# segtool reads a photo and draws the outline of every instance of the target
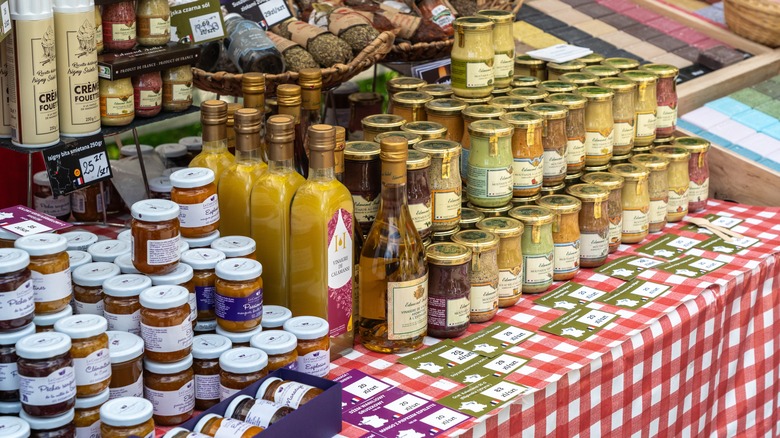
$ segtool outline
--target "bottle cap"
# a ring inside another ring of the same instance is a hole
[[[102,286],[105,281],[113,277],[119,276],[121,272],[119,267],[113,263],[101,262],[94,262],[79,267],[72,271],[72,279],[75,284],[86,287],[95,287]]]
[[[189,250],[183,253],[182,256],[181,261],[196,270],[210,270],[215,269],[217,263],[225,259],[225,254],[220,251],[209,248],[199,248],[197,249]]]
[[[268,366],[268,356],[265,351],[256,348],[246,347],[238,347],[225,352],[219,356],[219,364],[221,369],[227,372],[239,374],[245,374],[259,372]]]
[[[116,399],[110,400],[101,406],[100,411],[100,416],[101,422],[107,425],[115,427],[129,427],[144,423],[152,418],[153,412],[153,406],[151,402],[145,399],[138,397],[121,397]]]
[[[63,354],[69,351],[71,347],[71,339],[67,334],[56,332],[44,332],[33,334],[25,337],[18,341],[15,346],[17,356],[27,359],[42,359],[49,358]]]
[[[202,237],[195,238],[191,238],[181,237],[181,240],[187,243],[191,249],[201,248],[205,248],[210,247],[213,242],[220,237],[220,231],[214,231],[214,232]]]
[[[204,186],[213,183],[215,180],[215,175],[213,171],[207,168],[194,167],[177,171],[170,175],[170,180],[173,187],[186,189],[187,188],[195,188]]]
[[[33,176],[33,180],[34,184],[42,186],[49,186],[50,188],[50,182],[48,178],[48,175],[46,171],[39,171],[41,172],[36,172]]]
[[[6,416],[4,417],[0,417],[0,436],[7,438],[29,438],[31,430],[29,423],[22,419],[15,417]],[[3,412],[9,414],[18,413],[20,412]],[[22,405],[18,402],[20,409]]]
[[[18,417],[18,415],[21,411],[21,402],[17,401],[15,402],[0,402],[0,414],[7,415],[13,415]],[[27,434],[23,434],[17,438],[28,438],[29,428]],[[0,434],[6,436],[4,431],[0,428]],[[0,417],[1,418],[14,418],[12,417],[4,417]],[[15,434],[10,437],[16,438]]]
[[[302,104],[301,91],[301,87],[297,85],[293,84],[282,84],[277,87],[277,105],[286,107],[295,106],[299,106]]]
[[[139,357],[144,353],[144,340],[139,336],[128,332],[120,331],[107,331],[110,358],[112,364],[123,363]]]
[[[194,274],[193,269],[189,264],[179,263],[173,271],[164,275],[149,276],[154,286],[178,285],[182,285],[192,280]]]
[[[132,240],[132,230],[130,229],[126,229],[118,234],[116,238],[118,240],[126,241],[127,242],[131,242]]]
[[[131,246],[129,242],[117,240],[104,240],[90,246],[87,251],[92,257],[95,262],[107,262],[112,263],[118,257],[124,254],[129,254],[131,251]]]
[[[64,318],[56,322],[54,326],[56,332],[67,334],[72,339],[85,339],[103,334],[107,329],[107,320],[102,316],[90,314],[80,314]]]
[[[134,266],[132,260],[131,253],[121,255],[114,260],[114,264],[120,267],[121,274],[141,274]]]
[[[104,391],[96,395],[88,397],[77,398],[75,402],[75,409],[86,409],[95,407],[100,406],[109,400],[110,390],[106,388]]]
[[[262,332],[254,336],[250,340],[250,345],[255,348],[258,348],[264,351],[269,355],[276,355],[288,353],[296,349],[297,345],[297,337],[291,333],[286,332],[282,330],[271,330]]]
[[[188,303],[189,297],[189,291],[182,286],[168,285],[166,286],[154,286],[143,291],[139,294],[139,299],[142,306],[151,309],[160,310],[173,308],[182,306]]]
[[[118,275],[108,279],[103,284],[103,291],[106,295],[114,297],[137,297],[144,290],[153,286],[150,278],[144,275],[134,274],[124,274],[122,275]]]
[[[292,333],[297,339],[304,340],[312,340],[319,339],[328,335],[329,331],[329,324],[325,319],[312,316],[299,316],[287,320],[283,325],[283,330]]]
[[[0,249],[0,274],[4,274],[21,270],[28,267],[30,259],[28,253],[20,249],[10,248]]]
[[[187,155],[187,148],[185,145],[178,143],[164,143],[166,144],[161,144],[156,147],[155,150],[162,158],[175,158],[182,157]]]
[[[221,251],[225,254],[227,258],[232,258],[246,256],[255,252],[256,248],[256,244],[254,240],[248,237],[242,236],[225,236],[217,239],[211,244],[211,248]]]
[[[138,157],[138,152],[135,145],[125,145],[120,148],[120,155],[123,157]],[[142,156],[146,156],[151,154],[154,152],[154,148],[149,145],[143,145],[139,145]]]
[[[79,267],[92,262],[92,258],[90,254],[85,251],[75,250],[68,250],[67,253],[69,257],[69,264],[72,271]]]
[[[27,422],[32,430],[43,431],[48,431],[58,429],[72,422],[75,416],[75,409],[72,408],[64,414],[53,417],[35,417],[31,416],[24,411],[19,413],[19,418]]]
[[[21,237],[14,242],[14,247],[26,251],[31,256],[40,256],[56,254],[67,250],[67,239],[61,235],[50,233],[37,234]]]
[[[95,243],[97,243],[99,239],[97,235],[93,233],[84,231],[74,231],[70,232],[64,233],[61,235],[66,238],[68,242],[67,249],[70,250],[75,250],[86,251],[88,247]]]
[[[251,93],[265,93],[265,78],[264,74],[260,73],[253,72],[251,73],[244,73],[242,76],[242,90],[244,94]]]
[[[236,409],[241,402],[247,400],[254,400],[253,398],[247,395],[237,395],[231,402],[228,406],[225,411],[225,418],[231,418]]]
[[[217,359],[224,353],[232,348],[232,342],[227,337],[216,334],[205,334],[196,336],[193,339],[192,351],[191,353],[194,359]]]
[[[267,305],[263,307],[263,316],[261,324],[264,329],[277,328],[282,327],[284,323],[292,317],[292,312],[288,309],[282,306],[274,305]]]
[[[35,1],[27,0],[11,0],[10,7],[11,19],[18,21],[37,21],[53,17],[53,8],[51,0],[39,0]],[[54,44],[53,26],[51,26],[52,30],[51,40]]]
[[[219,100],[207,100],[201,104],[201,122],[205,125],[224,125],[227,119],[227,108],[228,106],[226,102]],[[202,142],[201,147],[202,149]]]
[[[256,279],[262,275],[262,265],[258,262],[254,260],[245,258],[230,258],[232,259],[223,260],[217,263],[215,269],[217,277],[224,280],[233,281],[248,281]]]
[[[144,359],[144,370],[156,374],[168,375],[182,372],[192,367],[193,363],[193,357],[189,353],[186,357],[179,361],[170,363],[163,363]],[[193,384],[193,382],[189,382],[188,384]]]

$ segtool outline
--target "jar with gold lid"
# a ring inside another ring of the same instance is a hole
[[[494,84],[496,89],[506,88],[510,86],[512,77],[514,72],[515,42],[513,34],[513,30],[514,14],[510,11],[494,9],[483,9],[478,12],[477,16],[488,18],[493,21],[494,25],[493,32],[493,46],[495,55],[493,62]]]
[[[537,293],[546,291],[553,281],[554,244],[552,234],[553,212],[547,208],[535,205],[529,205],[512,208],[509,212],[509,216],[523,223],[524,227],[521,246],[523,257],[523,293]]]
[[[673,65],[665,64],[645,64],[639,68],[655,73],[658,77],[656,88],[657,107],[656,120],[656,137],[668,137],[673,135],[676,129],[677,115],[677,107],[678,99],[676,87],[677,78],[679,74],[679,69]]]
[[[498,310],[498,302],[499,270],[497,257],[499,242],[499,238],[493,233],[477,229],[462,231],[452,237],[452,242],[466,247],[473,254],[469,264],[470,298],[471,307],[470,314],[471,323],[485,322],[493,319]]]
[[[610,167],[609,172],[625,178],[622,190],[623,222],[622,229],[622,243],[639,243],[647,236],[649,227],[649,220],[648,216],[650,205],[648,185],[649,172],[643,165],[630,164],[620,164]]]
[[[99,86],[101,125],[106,126],[126,126],[133,122],[135,116],[134,107],[134,89],[130,78],[117,79],[113,81],[107,79],[99,78]]]
[[[415,226],[421,238],[425,239],[430,236],[432,229],[431,196],[431,191],[429,183],[429,170],[431,163],[431,158],[428,154],[415,150],[409,150],[406,163],[407,175],[407,190],[408,208]]]
[[[397,131],[384,132],[377,135],[374,140],[377,143],[381,143],[382,140],[391,137],[395,137],[397,136],[406,139],[408,148],[413,148],[413,146],[422,141],[422,137],[418,134],[401,130]]]
[[[49,233],[41,233],[18,238],[14,244],[15,248],[25,251],[29,256],[29,269],[31,273],[35,304],[35,314],[40,315],[59,312],[69,305],[72,297],[72,282],[69,264],[69,257],[66,251],[68,242],[66,238],[60,235]]]
[[[464,126],[462,112],[467,106],[465,103],[457,99],[447,98],[438,98],[426,103],[425,107],[427,120],[430,122],[436,122],[446,127],[445,139],[460,142],[463,136]]]
[[[537,88],[544,90],[551,94],[558,93],[573,93],[578,89],[577,85],[559,80],[549,80],[541,82]]]
[[[548,62],[546,66],[548,74],[547,75],[548,80],[552,81],[556,81],[561,75],[565,73],[578,72],[587,66],[582,61],[573,60],[568,62],[558,63],[552,62]]]
[[[484,97],[474,98],[469,98],[453,95],[453,99],[456,99],[468,105],[466,106],[479,105],[484,105],[488,104],[491,99],[493,98],[492,94]]]
[[[484,213],[468,207],[463,207],[461,210],[461,216],[459,226],[461,230],[475,229],[478,222],[485,218]]]
[[[606,261],[609,251],[609,225],[608,206],[609,190],[592,184],[577,184],[567,188],[567,193],[580,201],[582,206],[578,216],[580,233],[580,266],[586,268],[594,268],[603,265]]]
[[[580,72],[572,72],[563,74],[559,78],[559,80],[573,84],[579,87],[590,86],[594,86],[600,78],[597,76],[590,73]]]
[[[630,158],[633,154],[626,154],[624,155],[613,155],[610,160],[610,166],[612,165],[619,164],[628,163]]]
[[[394,94],[392,98],[393,103],[392,114],[402,117],[407,122],[426,121],[425,104],[434,98],[427,93],[414,91],[403,91]]]
[[[628,79],[616,77],[609,77],[598,81],[598,86],[610,89],[614,92],[612,107],[614,126],[613,156],[621,156],[629,154],[633,147],[636,128],[635,127],[635,111],[636,83]]]
[[[447,132],[447,128],[443,125],[437,122],[429,121],[418,121],[416,122],[409,122],[400,128],[402,131],[419,135],[422,140],[427,140],[444,138]]]
[[[415,149],[430,156],[431,164],[428,169],[427,181],[430,188],[431,200],[432,231],[438,231],[448,230],[458,226],[461,216],[461,207],[462,185],[460,175],[459,159],[461,148],[457,142],[440,139],[442,140],[426,140],[415,145]]]
[[[452,89],[450,84],[441,84],[436,83],[432,84],[427,84],[421,87],[417,91],[426,92],[434,98],[434,100],[439,99],[447,99],[452,97],[453,93]]]
[[[670,163],[669,159],[659,154],[637,154],[628,159],[630,163],[642,165],[649,171],[648,186],[650,201],[650,209],[648,214],[649,232],[654,233],[661,232],[667,223],[669,197],[668,174]]]
[[[512,112],[518,112],[524,110],[531,103],[529,100],[522,98],[510,96],[502,96],[491,99],[490,104],[491,105],[504,109],[507,113]]]
[[[144,398],[152,402],[154,423],[159,426],[169,426],[182,423],[190,418],[194,410],[195,400],[194,384],[193,357],[188,353],[183,359],[170,363],[162,363],[144,359]]]
[[[515,66],[514,75],[531,76],[536,78],[541,81],[547,80],[547,75],[546,62],[542,60],[534,58],[528,55],[524,54],[515,56]]]
[[[623,219],[622,200],[622,188],[624,184],[624,178],[616,174],[605,172],[593,172],[582,175],[581,182],[585,184],[593,184],[608,190],[609,194],[607,205],[607,213],[609,220],[609,231],[608,240],[610,253],[615,252],[622,242],[622,223]]]
[[[482,214],[486,218],[502,217],[507,217],[509,212],[513,207],[511,203],[507,203],[507,204],[496,207],[483,207],[477,206],[471,203],[467,203],[467,207],[472,209]]]
[[[297,337],[291,333],[281,330],[268,330],[254,335],[250,340],[250,346],[263,351],[268,355],[268,371],[269,373],[281,368],[293,370],[297,370],[297,362],[298,358],[297,347]]]
[[[668,199],[667,218],[668,222],[680,222],[688,212],[689,208],[689,184],[690,180],[689,173],[690,152],[685,148],[674,146],[660,146],[653,149],[652,154],[666,158],[669,162],[667,175],[668,187]]]
[[[476,225],[478,229],[495,234],[499,239],[497,258],[499,273],[498,295],[500,308],[510,307],[518,302],[522,293],[523,271],[521,243],[524,227],[522,223],[515,219],[504,217],[484,219]]]
[[[546,187],[542,187],[541,194],[542,197],[552,195],[559,194],[563,194],[565,193],[565,189],[566,187],[564,182],[563,182],[559,184],[558,185]]]
[[[386,86],[388,94],[388,107],[387,109],[388,113],[392,113],[393,99],[392,100],[393,95],[399,92],[412,91],[417,91],[428,83],[423,79],[405,76],[400,76],[391,79],[387,82]],[[370,141],[372,140],[368,139],[366,140]]]
[[[513,197],[533,196],[539,192],[542,184],[544,169],[543,165],[544,147],[542,135],[544,119],[537,114],[525,112],[511,112],[501,116],[501,120],[506,122],[513,126],[514,130],[512,140],[513,168]]]
[[[543,170],[543,186],[548,187],[559,185],[564,179],[567,172],[566,151],[567,142],[566,123],[566,119],[568,112],[565,106],[547,103],[539,103],[528,106],[527,111],[541,116],[544,120],[542,128],[542,134],[544,150]]]
[[[536,205],[536,201],[541,198],[541,193],[536,194],[536,195],[528,197],[513,197],[511,204],[513,208],[520,206],[531,205]]]
[[[553,104],[561,105],[567,108],[568,112],[566,118],[566,135],[567,139],[566,148],[566,154],[567,174],[574,174],[582,171],[585,165],[585,139],[586,135],[585,124],[585,107],[587,99],[577,94],[569,93],[558,93],[547,96],[546,101]]]
[[[671,143],[675,146],[684,148],[690,152],[689,169],[690,186],[688,195],[689,199],[689,213],[697,212],[702,210],[706,207],[709,194],[709,184],[710,174],[707,155],[710,148],[710,142],[705,139],[696,137],[678,137]]]
[[[363,140],[373,142],[376,135],[384,132],[397,131],[406,123],[406,119],[400,116],[393,114],[376,114],[364,118],[361,122],[364,135]]]
[[[480,120],[471,123],[468,129],[470,133],[472,150],[469,156],[467,193],[470,202],[480,207],[495,207],[508,204],[512,197],[513,187],[513,166],[512,143],[513,126],[505,122],[493,120]]]
[[[107,402],[100,407],[100,416],[101,422],[100,429],[102,438],[124,438],[132,436],[147,437],[155,433],[155,424],[153,420],[153,407],[152,402],[140,397],[122,397]]]
[[[565,180],[564,179],[564,184],[567,188],[573,185],[578,184],[580,183],[580,179],[584,173],[585,172],[578,172],[580,173],[568,174],[567,173]]]
[[[601,63],[605,58],[604,56],[598,53],[592,53],[575,60],[582,62],[586,64],[586,66],[597,65]]]
[[[455,96],[474,98],[489,96],[494,87],[494,74],[495,51],[493,34],[495,25],[490,18],[476,16],[457,18],[453,24],[455,32],[451,56],[451,86]]]
[[[108,389],[112,374],[108,348],[107,321],[103,316],[85,314],[69,316],[58,321],[54,324],[55,331],[68,335],[71,339],[70,353],[74,360],[74,367],[76,378],[77,397],[87,397],[96,395]]]
[[[268,374],[268,355],[260,349],[248,347],[237,347],[224,352],[219,356],[220,376],[220,401],[223,401],[242,390],[248,386],[260,380]]]
[[[451,242],[452,236],[454,236],[457,232],[461,231],[460,227],[453,228],[455,229],[445,231],[433,232],[431,235],[431,243],[440,243]]]
[[[145,355],[147,359],[162,363],[167,363],[179,361],[188,356],[192,348],[193,327],[190,317],[189,292],[186,288],[179,286],[153,286],[141,292],[139,298],[141,306],[141,333],[145,346]]]
[[[612,103],[614,92],[608,88],[589,86],[579,88],[577,93],[588,100],[585,109],[585,127],[586,131],[585,142],[585,166],[594,166],[608,164],[613,152],[614,138]]]
[[[518,88],[529,87],[534,88],[538,86],[541,82],[541,80],[535,76],[530,76],[514,75],[511,84],[512,88]]]
[[[435,243],[425,249],[429,268],[428,299],[428,324],[427,335],[439,338],[452,338],[462,335],[470,325],[470,298],[469,263],[472,257],[472,252],[464,246],[456,243]]]
[[[505,88],[494,88],[492,92],[491,93],[492,98],[501,97],[506,97],[512,89],[511,87],[507,87]]]
[[[605,65],[621,70],[619,71],[633,70],[639,68],[640,62],[636,60],[631,58],[619,57],[605,58],[600,64]]]
[[[653,72],[641,70],[628,70],[621,73],[620,77],[631,80],[637,84],[635,102],[636,133],[635,136],[634,147],[644,147],[651,146],[656,136],[657,98],[656,93],[657,75]]]
[[[469,131],[469,127],[472,122],[483,120],[498,120],[506,111],[499,107],[487,104],[481,105],[470,105],[462,111],[462,117],[464,122],[463,135],[461,141],[462,148],[461,171],[461,176],[465,183],[468,179],[468,171],[467,167],[471,148],[471,139]]]
[[[354,206],[354,216],[363,234],[367,234],[376,217],[379,206],[381,185],[380,177],[381,163],[379,159],[380,148],[379,143],[363,141],[347,142],[344,153],[345,159],[345,173],[344,184],[351,193]]]
[[[537,88],[533,88],[524,87],[520,88],[517,88],[510,91],[509,96],[521,98],[529,100],[532,104],[537,103],[543,102],[546,97],[550,94],[548,91]]]
[[[552,229],[554,246],[553,277],[554,281],[562,281],[572,279],[580,270],[580,242],[579,213],[581,209],[581,202],[577,198],[567,195],[555,195],[542,196],[538,202],[540,206],[547,208],[553,212],[554,218]]]
[[[600,79],[619,76],[621,70],[615,67],[609,65],[601,64],[597,64],[595,65],[591,65],[586,67],[581,70],[582,73],[586,73],[594,75],[600,78]]]

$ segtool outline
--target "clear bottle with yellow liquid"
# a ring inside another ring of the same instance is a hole
[[[293,169],[293,145],[295,134],[295,118],[288,115],[274,115],[267,120],[267,139],[269,159],[267,171],[257,179],[251,194],[251,237],[262,244],[257,247],[257,259],[263,265],[264,293],[264,303],[288,307],[290,290],[289,276],[291,259],[290,254],[290,207],[295,193],[306,180]]]
[[[301,87],[293,84],[282,84],[277,87],[277,102],[278,114],[286,114],[295,117],[295,136],[293,152],[294,158],[294,167],[297,172],[305,178],[308,178],[309,160],[306,149],[304,147],[304,133],[302,130],[302,100]]]
[[[188,167],[203,167],[211,169],[215,175],[215,183],[218,184],[222,173],[235,162],[235,157],[227,151],[227,131],[226,127],[227,117],[227,103],[219,100],[209,100],[201,103],[201,121],[203,132],[203,147],[201,152],[193,158]]]
[[[245,73],[242,77],[242,82],[243,104],[244,108],[256,109],[260,111],[261,115],[260,136],[260,158],[266,163],[268,159],[266,140],[265,117],[266,110],[265,103],[265,76],[261,73]]]
[[[319,124],[311,126],[308,133],[310,154],[308,178],[295,194],[292,202],[290,227],[291,237],[290,308],[294,315],[312,315],[327,319],[330,325],[331,359],[342,356],[351,350],[353,346],[353,259],[354,231],[353,202],[349,190],[335,178],[334,164],[335,130],[332,126]]]
[[[257,178],[266,171],[267,165],[260,159],[260,128],[263,116],[259,110],[243,108],[236,111],[235,115],[236,149],[236,162],[222,173],[218,186],[219,204],[222,217],[220,221],[220,233],[224,236],[239,235],[248,237],[251,233],[250,195]]]

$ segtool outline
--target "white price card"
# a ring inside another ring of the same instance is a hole
[[[111,175],[107,157],[105,152],[103,151],[96,154],[83,158],[79,159],[84,184],[92,183],[90,182],[101,179]]]

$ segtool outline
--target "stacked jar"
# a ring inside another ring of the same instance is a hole
[[[501,119],[514,127],[512,139],[513,171],[513,198],[524,198],[536,196],[540,192],[543,180],[544,168],[543,164],[544,156],[544,149],[542,133],[543,118],[536,114],[521,112],[514,112],[501,115]]]
[[[542,128],[542,134],[544,150],[543,170],[543,177],[542,186],[554,189],[562,185],[567,172],[566,148],[567,144],[566,121],[568,110],[562,105],[543,103],[538,103],[528,106],[527,111],[541,116],[544,120]]]
[[[622,242],[622,223],[623,219],[622,200],[622,188],[624,184],[624,177],[606,172],[594,172],[583,175],[582,180],[583,183],[596,185],[607,190],[609,193],[607,204],[607,213],[609,220],[609,230],[608,234],[609,252],[611,253],[616,251]]]
[[[509,213],[510,217],[522,221],[524,228],[521,249],[522,247],[524,273],[523,274],[523,293],[538,293],[546,291],[553,282],[554,258],[554,246],[552,232],[552,225],[554,218],[552,211],[543,207],[532,205],[513,208]]]
[[[499,269],[497,255],[499,239],[495,234],[478,229],[462,231],[454,235],[452,239],[454,243],[464,246],[470,250],[473,255],[469,264],[470,296],[471,309],[470,314],[470,321],[474,323],[491,321],[498,311],[498,303]]]
[[[441,139],[442,140],[426,140],[415,145],[415,149],[429,155],[431,163],[428,169],[427,178],[431,193],[431,205],[432,231],[445,231],[457,228],[461,215],[462,180],[461,182],[459,159],[461,148],[459,144],[453,141]]]
[[[518,302],[522,293],[523,273],[521,238],[524,228],[522,223],[514,219],[501,217],[484,219],[476,225],[480,230],[491,232],[499,238],[497,261],[499,272],[498,295],[498,304],[500,308],[510,307]]]

